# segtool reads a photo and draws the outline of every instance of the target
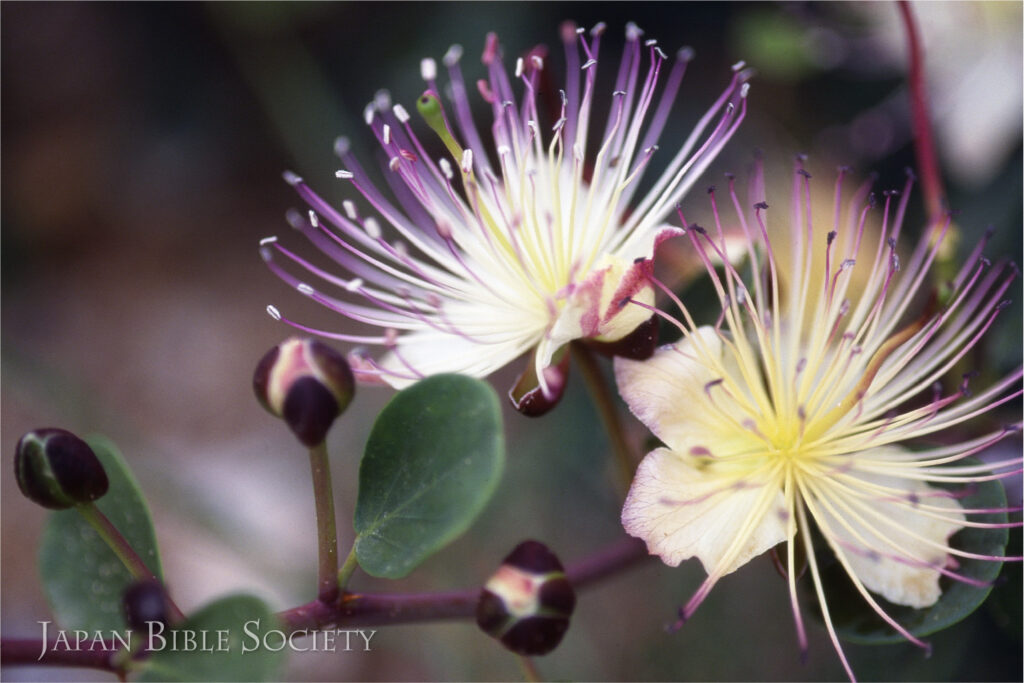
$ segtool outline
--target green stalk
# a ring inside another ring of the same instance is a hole
[[[136,580],[160,580],[147,566],[144,561],[119,531],[99,508],[92,502],[76,505],[75,508],[88,523],[94,528],[101,538],[116,555]],[[171,617],[174,622],[184,621],[184,614],[168,596],[168,606],[172,613]]]
[[[97,532],[137,580],[157,579],[144,562],[118,530],[92,501],[75,506],[77,510],[82,516]]]
[[[604,376],[591,349],[582,343],[573,341],[570,345],[571,351],[594,403],[603,422],[610,440],[621,479],[627,490],[632,481],[636,466],[636,460],[632,450],[627,441],[619,412]]]
[[[543,680],[539,673],[535,663],[532,658],[520,655],[516,655],[523,674],[524,680],[528,683],[538,683]]]
[[[337,580],[340,591],[345,593],[349,581],[356,568],[358,567],[358,562],[356,554],[355,542],[352,547],[339,571]]]
[[[332,603],[339,597],[337,551],[337,537],[332,485],[328,455],[325,441],[310,449],[310,457],[318,534],[318,599],[325,603]]]

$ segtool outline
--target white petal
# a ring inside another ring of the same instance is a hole
[[[553,326],[538,346],[537,359],[538,369],[550,365],[554,353],[565,344],[573,340],[589,336],[584,333],[582,325],[583,312],[572,305],[566,307],[556,320]]]
[[[484,377],[516,359],[532,346],[532,339],[518,339],[503,343],[483,344],[458,336],[433,331],[404,334],[399,338],[397,350],[386,353],[380,360],[380,365],[401,376],[384,375],[383,379],[392,386],[399,389],[409,386],[417,380],[403,377],[414,375],[414,370],[424,376],[445,373],[457,373],[477,377]]]
[[[733,486],[735,480],[712,465],[699,469],[690,464],[693,460],[665,448],[659,448],[648,454],[639,467],[623,508],[622,521],[626,532],[645,541],[651,554],[658,554],[667,565],[674,566],[691,557],[698,557],[707,572],[729,573],[787,538],[783,496],[777,482],[744,480],[742,486]],[[765,495],[771,498],[764,512],[755,511]],[[726,560],[734,541],[741,544],[731,559]],[[764,486],[776,486],[774,494]]]
[[[941,548],[953,533],[962,528],[963,515],[957,502],[951,498],[930,496],[936,489],[920,481],[858,472],[852,472],[852,476],[871,485],[882,486],[900,491],[907,497],[916,496],[930,506],[938,506],[949,510],[942,519],[927,515],[909,505],[877,495],[868,502],[869,510],[861,510],[859,520],[844,514],[842,522],[826,511],[821,511],[822,520],[830,535],[841,544],[855,576],[869,589],[895,604],[905,605],[920,609],[934,604],[941,595],[939,580],[942,574],[932,566],[944,567],[949,559]],[[855,456],[885,459],[885,452],[898,453],[901,449],[889,447],[868,450]],[[940,546],[935,548],[927,540]],[[850,546],[859,550],[850,552]]]
[[[738,431],[734,425],[724,424],[717,408],[711,405],[706,385],[719,377],[702,361],[698,346],[704,349],[704,357],[710,357],[725,365],[732,358],[723,358],[721,341],[712,328],[704,327],[697,331],[699,342],[687,338],[674,345],[659,348],[650,359],[643,361],[615,358],[614,367],[619,392],[635,416],[669,447],[683,454],[689,453],[691,448],[706,448],[715,455],[722,456],[748,442],[749,435]],[[717,406],[728,408],[729,402],[721,395]],[[745,416],[736,414],[737,422]]]

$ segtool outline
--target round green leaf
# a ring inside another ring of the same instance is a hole
[[[59,624],[66,628],[103,631],[122,630],[125,626],[121,610],[122,593],[134,579],[117,556],[75,509],[52,512],[42,536],[39,563],[43,587]],[[109,480],[109,490],[96,504],[158,577],[162,574],[155,535],[149,511],[138,484],[117,448],[110,440],[100,436],[90,436],[86,440],[104,466]]]
[[[420,381],[396,395],[375,420],[360,467],[358,497],[355,513],[356,553],[360,566],[370,575],[396,579],[406,575],[422,561],[465,531],[493,494],[502,473],[504,461],[504,444],[498,399],[491,386],[478,380],[458,375],[437,375]]]
[[[287,636],[268,607],[259,599],[243,594],[220,599],[208,605],[171,630],[155,631],[160,637],[152,640],[154,652],[139,664],[140,681],[274,681],[283,664],[288,648]],[[147,634],[132,634],[145,643]]]
[[[924,609],[895,605],[875,595],[878,602],[890,616],[916,636],[923,637],[956,624],[974,611],[985,601],[1002,566],[1002,562],[956,557],[959,566],[954,571],[960,575],[985,584],[977,586],[943,577],[941,581],[942,593],[936,604]],[[830,613],[839,636],[847,641],[865,644],[905,643],[904,638],[882,620],[855,590],[842,568],[836,563],[823,572],[824,587]],[[1005,555],[1009,534],[1006,528],[985,529],[963,528],[950,538],[951,547],[974,554],[997,557]],[[974,491],[960,501],[962,508],[1005,509],[1007,502],[1002,484],[997,481],[981,482]],[[1006,512],[969,516],[972,521],[991,523],[1005,523],[1008,518]]]

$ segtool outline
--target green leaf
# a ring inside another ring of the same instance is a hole
[[[985,601],[1002,566],[1001,562],[957,557],[956,574],[987,584],[982,586],[971,585],[945,577],[941,578],[942,595],[934,605],[924,609],[895,605],[878,596],[874,596],[889,615],[916,636],[923,637],[956,624],[974,611]],[[824,588],[831,616],[839,636],[847,641],[865,644],[905,643],[904,638],[887,625],[856,592],[842,568],[837,563],[823,573]],[[1004,556],[1009,535],[1007,528],[986,529],[963,528],[950,538],[951,547],[967,552],[985,556]],[[998,481],[981,482],[974,491],[959,502],[963,508],[1005,509],[1007,502],[1002,484]],[[1004,512],[969,516],[974,522],[1005,523],[1008,515]],[[977,461],[964,460],[962,464],[977,464]]]
[[[284,662],[288,646],[285,635],[273,614],[261,600],[244,594],[222,598],[209,604],[172,630],[158,632],[163,640],[153,638],[153,654],[139,663],[140,681],[274,681]],[[145,641],[147,634],[132,634]]]
[[[59,624],[66,628],[109,631],[123,629],[125,624],[121,609],[122,593],[134,579],[116,555],[76,510],[70,509],[52,513],[42,536],[39,559],[43,587]],[[156,540],[148,508],[137,483],[116,446],[103,436],[91,436],[86,440],[104,466],[109,480],[109,490],[96,504],[158,577],[162,575]]]
[[[459,375],[437,375],[420,381],[396,395],[375,420],[360,467],[358,497],[355,513],[356,553],[360,566],[370,575],[396,579],[406,575],[422,561],[465,531],[493,494],[504,466],[504,443],[498,398],[492,388],[484,382]]]

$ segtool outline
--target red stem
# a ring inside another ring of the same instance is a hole
[[[899,0],[898,6],[906,34],[909,52],[908,81],[911,110],[911,121],[917,165],[921,176],[921,185],[929,217],[933,221],[938,220],[943,212],[945,194],[939,169],[929,113],[923,50],[917,25],[910,4],[907,0]]]

